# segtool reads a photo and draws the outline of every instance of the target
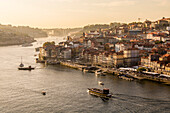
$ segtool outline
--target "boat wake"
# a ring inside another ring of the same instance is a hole
[[[117,102],[115,103],[119,106],[122,106],[122,104],[127,104],[127,106],[131,106],[129,105],[133,106],[135,112],[136,111],[140,111],[139,109],[143,110],[144,111],[158,111],[156,110],[163,111],[169,111],[170,109],[170,102],[169,100],[165,101],[167,100],[154,99],[146,98],[138,96],[134,96],[122,94],[114,94],[110,100],[111,101]]]

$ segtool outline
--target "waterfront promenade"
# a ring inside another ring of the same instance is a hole
[[[131,81],[133,79],[142,80],[146,80],[162,83],[168,85],[170,85],[170,79],[156,77],[154,76],[150,76],[143,73],[136,72],[130,71],[121,71],[120,69],[110,68],[105,68],[101,66],[95,66],[104,72],[107,72],[108,74],[112,74],[116,76],[123,75],[127,75],[128,73],[128,78],[124,77],[119,77],[126,80],[130,80]],[[82,72],[83,68],[89,67],[87,66],[72,62],[66,62],[62,61],[61,60],[60,65],[66,66],[71,68],[81,70]]]

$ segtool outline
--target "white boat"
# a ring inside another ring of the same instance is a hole
[[[106,76],[107,72],[103,72],[102,70],[99,70],[95,71],[95,73],[96,77],[98,75],[102,76]]]
[[[98,81],[99,85],[104,85],[104,83],[100,81],[99,82]]]
[[[98,75],[100,75],[102,74],[102,70],[96,70],[95,73],[96,77]]]

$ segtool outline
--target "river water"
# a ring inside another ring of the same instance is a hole
[[[103,76],[96,76],[92,73],[85,73],[85,74],[78,70],[71,69],[60,65],[56,66],[45,66],[41,64],[36,64],[34,54],[37,54],[33,48],[40,46],[45,40],[49,41],[56,40],[56,43],[63,39],[60,38],[47,38],[43,39],[40,39],[31,47],[12,46],[4,47],[0,47],[0,88],[1,92],[0,97],[0,112],[3,113],[71,113],[75,112],[90,113],[110,113],[117,112],[121,113],[144,112],[170,112],[170,87],[168,86],[148,81],[135,81],[131,82],[124,80],[119,79],[115,76],[111,75]],[[102,88],[109,88],[112,93],[115,94],[113,98],[106,102],[99,98],[92,96],[87,93],[87,88],[95,88],[93,87]],[[19,71],[17,68],[21,61],[21,55],[25,66],[31,65],[36,67],[36,69],[32,71]],[[103,86],[99,86],[97,81],[103,81],[105,85]],[[46,91],[48,95],[44,96],[40,93],[43,91]]]

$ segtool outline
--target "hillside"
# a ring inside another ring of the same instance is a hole
[[[27,26],[17,26],[19,27],[8,25],[1,25],[0,23],[0,46],[13,45],[17,45],[26,43],[30,43],[35,41],[34,38],[45,37],[47,37],[47,33],[40,29],[36,28],[31,28]]]
[[[43,31],[45,31],[48,35],[53,36],[65,36],[70,35],[70,33],[78,32],[79,31],[83,29],[81,28],[69,28],[65,29],[59,28],[56,28],[52,29],[43,29]]]
[[[0,30],[5,32],[9,32],[19,34],[17,33],[25,34],[31,37],[37,38],[42,37],[47,37],[47,33],[45,32],[41,29],[36,28],[32,28],[28,26],[18,26],[4,25],[0,25]]]
[[[121,23],[113,22],[115,23],[110,23],[110,25],[108,24],[94,24],[85,26],[77,32],[71,34],[71,36],[78,37],[82,36],[83,32],[87,32],[101,29],[110,29],[108,28],[114,29],[119,26],[121,25]]]
[[[31,37],[27,35],[18,33],[19,34],[8,32],[6,32],[0,31],[0,46],[14,45],[18,45],[26,43],[31,43],[35,41],[34,38]]]

